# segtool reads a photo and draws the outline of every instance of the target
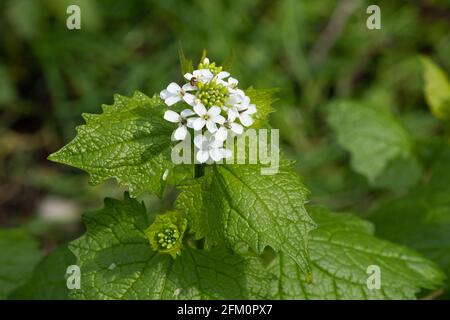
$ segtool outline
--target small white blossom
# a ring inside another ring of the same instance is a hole
[[[225,118],[221,115],[220,116],[221,110],[218,106],[212,106],[208,111],[203,104],[199,103],[194,106],[195,112],[199,117],[193,119],[192,126],[195,131],[199,131],[206,125],[208,131],[212,133],[217,131],[217,124],[222,124],[225,122]]]
[[[187,127],[192,125],[191,124],[191,119],[187,118],[196,114],[193,111],[189,109],[185,109],[179,114],[176,112],[171,110],[167,110],[164,115],[164,119],[171,122],[179,124],[178,128],[173,132],[172,140],[184,140],[187,134]]]
[[[228,90],[231,96],[232,95],[236,95],[241,96],[241,97],[246,96],[244,91],[240,89],[236,86],[228,86]]]
[[[214,76],[212,72],[208,69],[201,69],[197,70],[194,70],[193,73],[186,73],[184,76],[186,79],[192,83],[193,82],[199,82],[206,83],[210,81]]]
[[[254,104],[250,104],[250,100],[249,97],[245,96],[242,101],[237,107],[238,113],[238,117],[241,123],[246,127],[251,126],[253,123],[252,115],[257,112],[256,111],[256,107]]]
[[[223,80],[230,76],[230,73],[225,71],[222,71],[220,72],[216,75],[215,74],[215,79],[220,83],[226,82]]]
[[[225,121],[223,125],[221,125],[215,134],[215,138],[218,140],[223,141],[227,139],[228,135],[228,130],[230,130],[236,134],[237,135],[241,135],[243,132],[243,126],[235,122],[233,122],[234,120],[229,115],[228,120]]]
[[[226,83],[224,80],[223,84],[229,88],[233,89],[237,88],[238,82],[238,80],[232,77],[229,77]]]
[[[167,89],[161,91],[160,96],[165,102],[168,106],[172,106],[174,104],[182,100],[191,105],[193,104],[195,99],[195,95],[188,93],[189,91],[193,91],[197,89],[196,87],[188,83],[181,87],[173,82],[168,85]]]
[[[196,156],[197,161],[200,163],[204,163],[211,159],[214,161],[219,161],[222,159],[227,158],[231,156],[231,151],[223,148],[223,141],[218,140],[212,135],[209,139],[203,135],[197,135],[194,139],[194,143],[198,150]]]
[[[225,103],[223,107],[223,109],[227,112],[228,118],[228,120],[233,121],[239,116],[237,105],[242,102],[242,98],[240,95],[236,94],[231,94],[228,99]]]

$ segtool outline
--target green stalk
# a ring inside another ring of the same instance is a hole
[[[195,173],[194,177],[196,178],[200,178],[200,177],[204,176],[205,172],[205,168],[203,164],[195,164]]]

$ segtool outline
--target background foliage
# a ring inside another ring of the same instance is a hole
[[[27,259],[37,263],[42,252],[47,257],[38,264],[58,267],[58,261],[70,261],[67,251],[53,252],[57,245],[79,237],[83,232],[80,221],[81,211],[102,207],[101,199],[106,196],[121,197],[123,190],[112,182],[89,187],[87,175],[77,170],[50,163],[46,157],[75,137],[74,127],[82,123],[81,112],[99,113],[101,103],[112,104],[114,92],[129,96],[137,89],[151,96],[169,82],[180,77],[177,48],[180,40],[187,55],[197,57],[205,47],[212,58],[224,62],[230,55],[235,58],[231,70],[244,87],[280,88],[271,121],[272,127],[281,129],[282,148],[289,158],[297,159],[296,168],[311,193],[309,202],[368,218],[374,222],[376,236],[415,248],[450,273],[450,161],[449,157],[450,127],[448,118],[435,111],[447,97],[426,99],[436,86],[428,84],[441,77],[430,71],[424,84],[424,69],[432,60],[447,76],[450,71],[450,4],[446,0],[375,1],[382,9],[382,30],[366,29],[366,7],[374,2],[352,0],[330,1],[310,1],[288,0],[195,1],[41,0],[5,0],[0,3],[0,168],[0,224],[2,228],[21,228],[8,235],[33,252]],[[35,273],[25,268],[17,269],[17,289],[12,296],[30,294],[25,282],[38,282],[49,275],[40,274],[38,266]],[[74,2],[82,9],[82,31],[70,31],[65,27],[66,7]],[[175,194],[169,189],[161,202],[153,196],[143,195],[148,212],[164,212],[174,200]],[[423,292],[422,296],[448,298],[447,288],[432,292]],[[1,284],[0,297],[6,296],[14,288]],[[3,231],[0,235],[7,248],[8,236]],[[53,297],[59,297],[57,285]]]

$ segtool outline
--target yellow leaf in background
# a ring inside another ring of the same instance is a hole
[[[421,60],[424,67],[424,82],[425,80],[424,92],[426,100],[434,116],[439,119],[444,120],[450,119],[450,84],[447,76],[440,67],[427,57],[422,57]]]

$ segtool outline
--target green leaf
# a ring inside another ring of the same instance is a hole
[[[447,274],[447,282],[446,287],[450,289],[450,170],[450,150],[446,149],[436,160],[431,171],[432,175],[430,180],[426,185],[417,187],[406,196],[383,204],[370,218],[376,224],[377,235],[390,240],[412,247],[440,265]]]
[[[421,174],[421,169],[413,151],[413,143],[408,133],[394,117],[386,110],[348,101],[332,104],[329,108],[328,122],[335,131],[340,144],[351,153],[352,159],[351,163],[354,170],[367,178],[371,184],[386,187],[396,188],[398,183],[402,186],[411,186],[418,182]],[[408,175],[403,175],[401,170],[396,170],[399,166],[408,168]]]
[[[0,110],[3,107],[13,103],[16,99],[17,95],[16,89],[13,83],[13,82],[12,78],[11,80],[8,74],[7,69],[3,64],[0,64]]]
[[[41,253],[38,247],[38,243],[27,234],[24,230],[18,229],[0,229],[0,299],[5,299],[14,290],[25,283],[28,280],[32,273],[34,268],[41,258]]]
[[[90,173],[92,183],[97,184],[103,180],[114,177],[120,184],[128,187],[131,194],[136,196],[145,191],[153,192],[160,196],[166,184],[175,184],[180,180],[192,175],[192,166],[184,165],[175,166],[170,159],[171,134],[175,126],[163,119],[163,114],[166,109],[163,103],[159,97],[150,98],[138,91],[130,98],[115,94],[113,105],[102,105],[103,113],[99,115],[89,114],[84,114],[85,125],[77,127],[77,135],[74,140],[57,152],[49,156],[50,160],[80,168]],[[163,178],[166,169],[168,173],[167,180]]]
[[[185,212],[192,230],[198,239],[205,238],[205,247],[211,247],[215,245],[225,245],[237,250],[249,248],[260,254],[266,246],[270,246],[277,251],[283,251],[298,263],[303,272],[309,272],[307,242],[309,231],[314,228],[314,224],[305,209],[304,204],[308,193],[301,180],[289,164],[283,163],[279,168],[279,173],[272,175],[261,175],[260,166],[256,165],[217,165],[212,167],[212,172],[201,178],[181,186],[182,192],[176,202],[176,206],[180,211]]]
[[[41,300],[64,300],[68,299],[69,289],[67,288],[66,277],[65,278],[67,267],[76,263],[75,256],[71,253],[66,245],[62,245],[54,250],[49,255],[42,259],[35,269],[32,276],[28,282],[16,290],[9,298],[15,299],[28,300],[32,299]]]
[[[182,47],[180,43],[178,51],[179,55],[179,59],[181,67],[182,76],[185,77],[183,76],[187,73],[192,73],[194,69],[193,68],[193,64],[192,60],[186,58]]]
[[[260,259],[235,255],[223,248],[216,248],[210,251],[204,251],[185,246],[177,260],[166,254],[160,254],[152,250],[145,233],[149,223],[144,206],[126,195],[124,201],[106,199],[104,209],[84,215],[83,220],[87,229],[86,235],[72,242],[70,247],[77,258],[77,263],[81,269],[81,289],[73,291],[73,297],[81,299],[216,299],[263,298],[267,296],[272,276],[262,269]]]
[[[443,120],[450,119],[450,83],[447,76],[440,67],[427,57],[422,57],[421,59],[424,70],[424,82],[425,80],[424,92],[426,100],[434,116],[439,119]]]
[[[275,95],[278,91],[278,89],[258,89],[250,88],[245,90],[245,94],[250,98],[251,103],[256,105],[257,109],[257,113],[255,113],[254,118],[254,124],[251,126],[254,128],[259,128],[263,127],[268,124],[269,118],[269,114],[274,111],[272,107],[273,103],[277,101]]]
[[[236,55],[234,50],[232,49],[230,49],[230,51],[227,57],[223,62],[222,64],[223,70],[227,71],[231,71],[231,69],[235,61]]]
[[[310,233],[310,247],[313,276],[312,283],[308,284],[303,281],[297,265],[283,253],[276,258],[271,266],[271,270],[279,279],[272,291],[276,298],[285,299],[413,299],[421,288],[432,289],[441,284],[444,276],[437,266],[410,249],[378,239],[372,235],[373,227],[367,222],[347,214],[334,214],[324,209],[316,208],[307,209],[319,226]],[[367,281],[371,273],[367,273],[367,268],[372,265],[379,266],[381,273],[381,289],[368,289]]]
[[[383,188],[387,188],[393,190],[397,190],[401,189],[408,188],[418,183],[421,177],[422,173],[422,169],[420,164],[416,157],[412,156],[403,158],[402,157],[391,160],[386,166],[384,170],[373,182],[373,186]]]

